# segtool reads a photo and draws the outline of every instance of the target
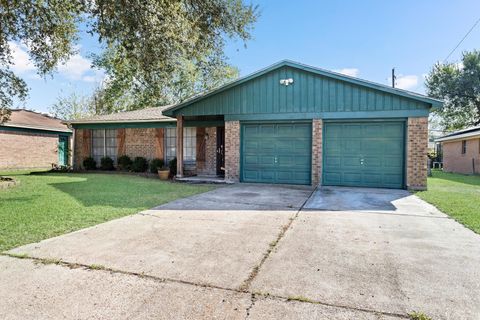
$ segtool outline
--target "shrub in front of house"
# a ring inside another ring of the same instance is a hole
[[[170,176],[172,177],[176,176],[177,172],[177,159],[175,156],[175,158],[169,161]]]
[[[86,157],[83,161],[83,166],[85,170],[95,170],[96,168],[96,161],[91,157]]]
[[[108,157],[105,157],[101,158],[101,162],[100,167],[101,170],[107,170],[109,171],[114,170],[114,163],[113,159],[107,156]]]
[[[131,169],[132,163],[133,163],[130,157],[126,155],[123,155],[119,157],[117,161],[119,171],[120,170],[127,171]]]
[[[160,168],[164,167],[164,161],[161,159],[155,158],[150,161],[150,172],[153,173],[157,173]]]
[[[133,172],[143,172],[147,171],[148,167],[148,162],[146,158],[142,157],[136,157],[133,161],[132,166],[131,168]]]

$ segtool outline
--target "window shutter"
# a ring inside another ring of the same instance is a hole
[[[206,160],[206,149],[205,142],[206,128],[202,127],[197,127],[196,132],[196,156],[197,166],[199,166],[204,165],[204,164]]]
[[[122,156],[125,155],[126,151],[125,139],[126,135],[126,129],[124,128],[120,128],[122,129],[117,129],[117,154],[118,156]]]

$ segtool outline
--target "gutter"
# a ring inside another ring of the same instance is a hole
[[[92,121],[85,120],[63,121],[62,123],[69,125],[82,124],[96,124],[117,123],[147,123],[168,122],[176,122],[176,118],[172,118],[168,119],[157,119],[139,120],[135,119],[123,120],[90,120]]]
[[[480,137],[480,131],[474,131],[476,132],[472,132],[461,134],[440,138],[433,140],[436,142],[452,141],[457,140],[465,140],[465,138],[471,139],[475,138]]]
[[[72,133],[72,130],[68,129],[62,129],[50,127],[38,126],[29,125],[21,124],[13,124],[5,123],[1,125],[0,124],[0,128],[3,127],[19,128],[30,129],[41,130],[59,132],[68,133]]]

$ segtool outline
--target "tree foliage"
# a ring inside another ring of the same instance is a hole
[[[426,78],[427,95],[445,100],[443,108],[435,112],[441,117],[440,124],[445,130],[456,130],[471,126],[475,126],[480,124],[480,51],[476,51],[469,52],[464,52],[461,63],[437,63]]]
[[[127,2],[122,0],[0,0],[0,106],[7,107],[12,105],[13,98],[25,99],[27,92],[25,82],[11,70],[12,52],[11,42],[20,42],[26,45],[28,53],[39,74],[45,76],[53,72],[58,64],[68,59],[75,51],[75,45],[78,40],[79,26],[85,26],[88,32],[97,37],[102,46],[107,50],[106,55],[97,59],[98,66],[106,66],[107,60],[111,69],[106,73],[113,76],[110,84],[114,89],[110,90],[118,95],[118,90],[129,87],[128,93],[136,98],[140,90],[145,97],[160,90],[160,86],[173,80],[185,71],[183,66],[179,72],[178,68],[185,61],[191,62],[197,69],[196,73],[202,74],[211,63],[221,62],[225,65],[225,58],[222,54],[226,37],[237,37],[244,41],[250,39],[250,29],[257,16],[256,7],[244,4],[242,0],[131,0]],[[131,88],[126,85],[129,80],[132,84]],[[166,98],[170,95],[161,92]]]
[[[147,71],[131,66],[128,62],[115,59],[119,52],[112,49],[105,51],[103,55],[96,57],[94,63],[97,67],[105,69],[108,80],[103,83],[102,91],[98,93],[98,104],[100,113],[109,113],[117,111],[139,109],[147,107],[160,106],[176,103],[194,95],[217,87],[232,79],[238,77],[238,70],[227,64],[223,58],[209,56],[204,58],[191,60],[183,59],[178,59],[174,71],[160,76],[154,72],[151,74]],[[163,63],[158,60],[158,64]]]
[[[58,97],[56,102],[49,108],[49,112],[53,114],[57,118],[65,120],[73,120],[83,118],[95,114],[95,102],[93,97],[83,95],[73,92],[67,95]]]

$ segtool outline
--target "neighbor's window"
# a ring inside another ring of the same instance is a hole
[[[185,127],[184,130],[183,144],[184,160],[185,163],[192,162],[196,161],[196,127]],[[166,128],[165,141],[165,149],[166,160],[169,161],[176,157],[176,128]]]
[[[464,154],[466,153],[466,140],[462,140],[462,146],[461,153]]]
[[[92,156],[99,166],[101,158],[107,156],[111,158],[116,162],[117,156],[117,152],[116,129],[97,129],[92,131]]]

